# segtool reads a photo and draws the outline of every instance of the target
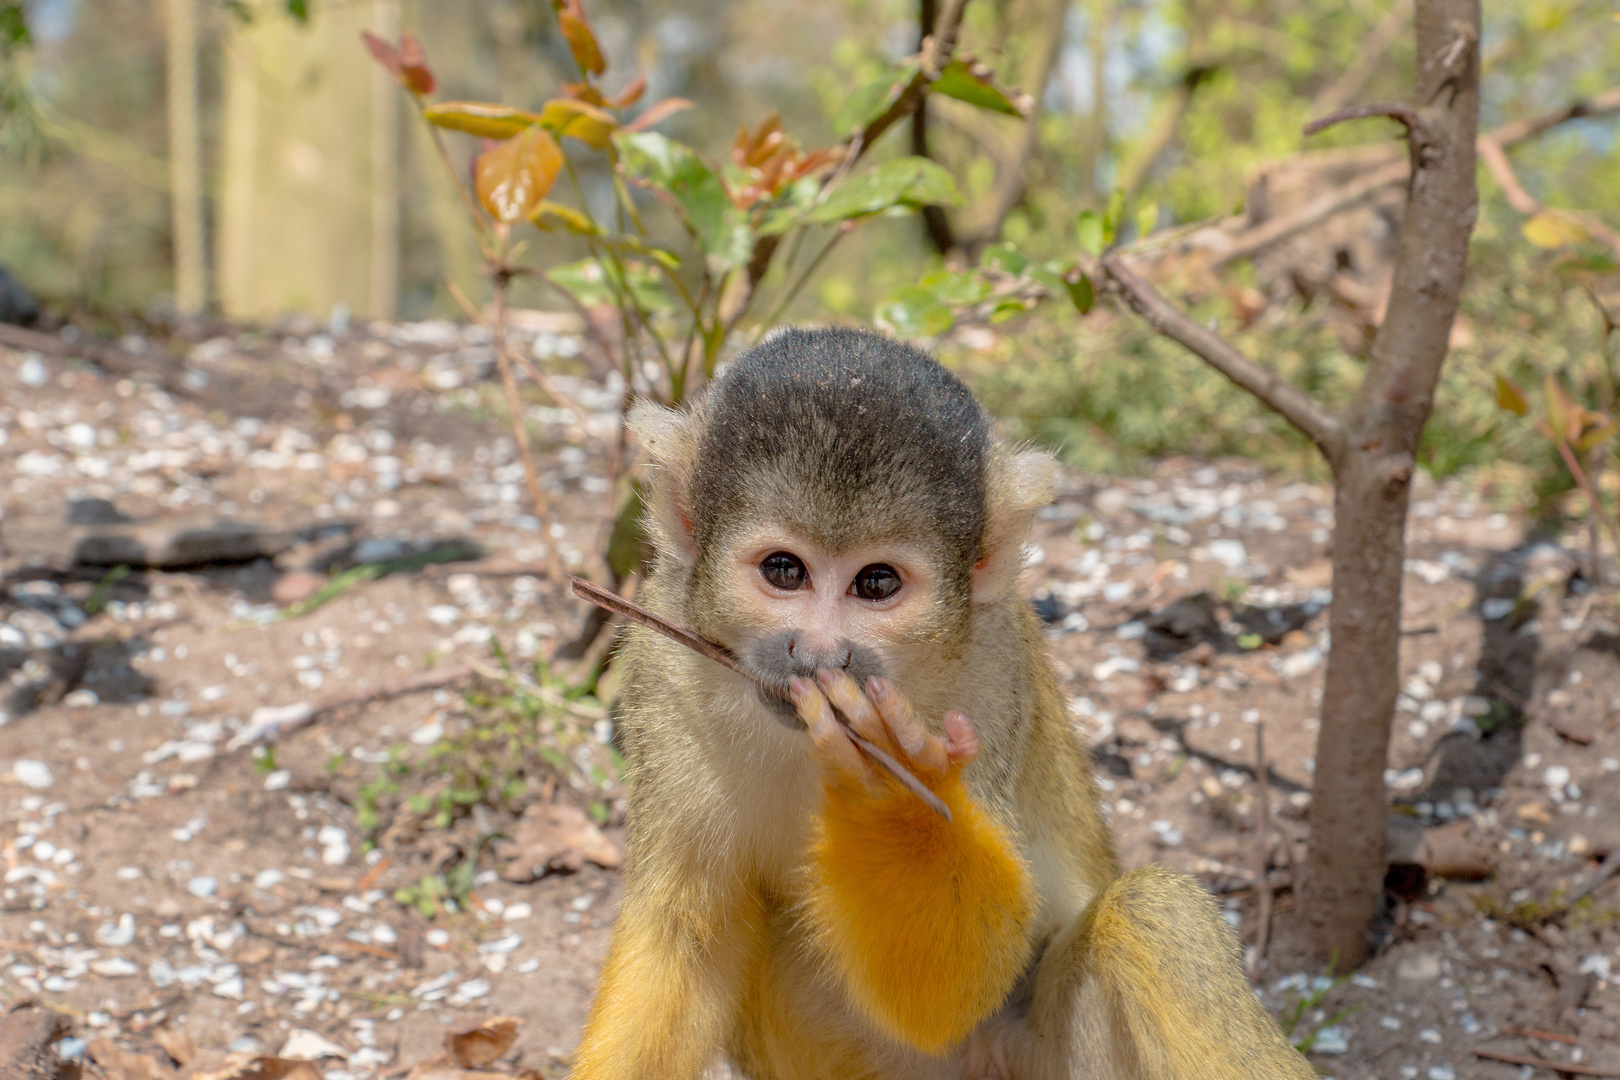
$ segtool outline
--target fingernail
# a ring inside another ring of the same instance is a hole
[[[830,669],[820,669],[817,673],[817,680],[824,686],[831,686],[837,677],[837,673]]]
[[[874,676],[869,679],[866,688],[869,697],[886,700],[891,697],[892,687],[883,677]]]
[[[811,689],[811,685],[803,679],[798,677],[794,677],[789,680],[788,687],[790,696],[794,703],[798,704]]]

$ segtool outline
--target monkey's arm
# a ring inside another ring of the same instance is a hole
[[[648,868],[631,882],[619,914],[597,991],[571,1075],[576,1080],[683,1080],[697,1076],[719,1047],[733,1018],[747,967],[761,946],[764,922],[761,904],[752,891],[733,881],[719,888],[699,888],[700,875],[692,868]],[[683,889],[680,877],[692,884]]]
[[[1312,1080],[1317,1074],[1288,1041],[1252,992],[1243,974],[1239,946],[1210,895],[1187,876],[1159,867],[1147,867],[1116,878],[1048,949],[1040,962],[1027,1024],[1012,1026],[1004,1036],[1013,1075],[1039,1080],[1069,1080],[1076,1075],[1141,1080]],[[1084,1062],[1089,1071],[1075,1072],[1076,1062]]]
[[[949,823],[888,777],[873,770],[841,730],[822,696],[811,689],[797,699],[823,768],[824,803],[812,855],[809,912],[818,937],[859,1007],[886,1033],[923,1051],[938,1053],[955,1046],[1003,1002],[1027,964],[1031,951],[1028,930],[1033,904],[1029,874],[1003,831],[970,796],[961,779],[962,768],[978,751],[972,727],[959,712],[946,717],[948,741],[931,736],[910,714],[909,704],[884,680],[872,680],[867,696],[841,672],[823,681],[823,688],[860,734],[895,754],[951,807]]]

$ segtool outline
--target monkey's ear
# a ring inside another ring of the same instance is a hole
[[[655,403],[643,401],[635,404],[625,421],[656,467],[651,471],[646,499],[654,548],[676,555],[689,564],[696,560],[690,511],[690,496],[697,455],[700,425],[693,414],[663,407]]]
[[[1015,452],[1001,450],[992,455],[987,478],[987,517],[983,555],[973,569],[973,600],[978,603],[992,602],[1000,599],[1014,586],[1023,564],[1024,541],[1034,514],[1053,500],[1058,463],[1050,453],[1038,450]]]

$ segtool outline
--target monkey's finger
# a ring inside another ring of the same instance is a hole
[[[865,779],[870,768],[835,716],[827,699],[808,680],[796,678],[790,681],[789,690],[799,716],[806,725],[812,743],[812,756],[827,771],[844,777]]]
[[[822,690],[831,703],[849,722],[851,727],[856,733],[892,755],[903,754],[892,739],[880,716],[861,688],[843,670],[823,669],[816,674]]]
[[[942,718],[947,737],[946,752],[952,764],[967,764],[976,758],[980,751],[979,739],[972,723],[965,713],[959,710],[951,710]]]
[[[923,773],[941,773],[948,764],[946,746],[919,722],[908,700],[886,678],[874,677],[867,682],[867,693],[897,744],[908,761]]]

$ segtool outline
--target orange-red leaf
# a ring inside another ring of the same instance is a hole
[[[639,76],[618,94],[607,102],[616,108],[623,109],[633,104],[643,96],[647,87],[647,80],[645,76]]]
[[[606,148],[609,138],[618,125],[612,114],[581,101],[569,97],[549,100],[543,108],[540,123],[560,137],[570,137],[597,149]]]
[[[685,109],[693,107],[693,102],[683,98],[666,98],[651,105],[630,122],[624,125],[623,130],[635,132],[647,130],[676,113]]]
[[[415,94],[424,95],[432,93],[436,87],[436,81],[428,66],[423,47],[415,35],[407,31],[402,33],[399,52],[401,67],[399,74],[402,82]]]
[[[562,96],[579,100],[600,107],[608,106],[609,102],[603,95],[598,88],[587,82],[565,82],[560,85],[559,89]]]
[[[596,38],[577,0],[570,0],[569,4],[557,12],[559,26],[580,69],[594,75],[600,75],[606,70],[606,63]]]
[[[397,78],[402,79],[402,61],[398,50],[391,44],[368,31],[362,31],[361,35],[363,42],[376,61]]]
[[[423,118],[436,126],[490,139],[503,140],[519,134],[527,128],[541,122],[541,115],[495,104],[472,102],[447,102],[426,107],[422,112]]]
[[[562,151],[550,133],[537,126],[531,127],[480,155],[475,166],[475,185],[480,201],[496,220],[503,223],[517,222],[533,214],[551,187],[564,161]]]

